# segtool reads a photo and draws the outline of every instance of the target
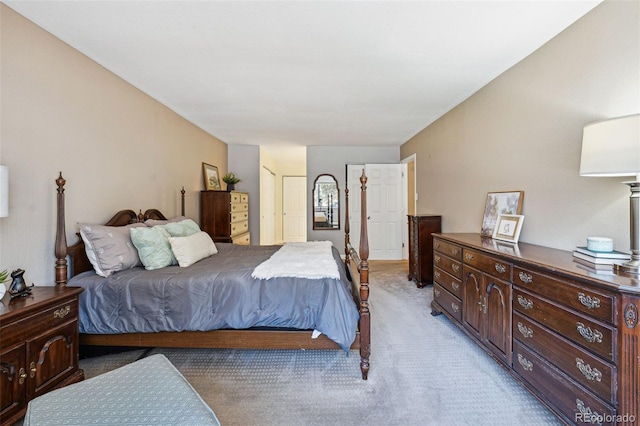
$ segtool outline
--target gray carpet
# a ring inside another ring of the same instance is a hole
[[[431,317],[429,305],[432,299],[432,287],[420,289],[406,280],[407,262],[381,262],[371,262],[372,357],[368,382],[360,379],[359,353],[352,351],[348,357],[341,351],[305,351],[211,350],[154,348],[151,353],[163,353],[174,364],[214,410],[223,425],[474,425],[552,425],[560,423],[548,410],[444,316]],[[144,353],[140,350],[80,360],[88,378],[133,361]]]

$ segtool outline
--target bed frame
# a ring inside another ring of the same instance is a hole
[[[281,349],[340,349],[337,344],[323,335],[315,339],[311,338],[312,330],[291,330],[253,329],[235,330],[225,329],[224,330],[114,334],[80,334],[80,344],[86,346],[168,347],[195,348]],[[345,190],[345,263],[348,275],[355,289],[354,299],[359,308],[360,316],[358,329],[351,349],[359,349],[361,359],[360,364],[363,380],[367,379],[369,370],[370,344],[369,273],[368,258],[369,254],[366,213],[366,186],[367,178],[364,172],[360,178],[361,186],[361,222],[359,253],[352,247],[349,236],[349,200],[348,189]],[[86,255],[84,244],[81,238],[71,246],[67,245],[65,223],[65,181],[61,172],[56,180],[57,188],[57,229],[55,243],[56,262],[55,266],[56,284],[65,287],[69,278],[85,271],[92,270],[92,266]],[[166,220],[165,216],[157,209],[151,209],[137,213],[131,210],[122,210],[115,214],[105,225],[110,226],[121,226],[149,219]],[[185,192],[184,187],[181,192],[181,215],[185,215]],[[351,264],[358,272],[353,274]]]

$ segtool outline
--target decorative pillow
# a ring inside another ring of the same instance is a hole
[[[148,219],[143,223],[147,226],[152,227],[158,225],[163,225],[169,223],[176,222],[180,222],[186,220],[186,217],[182,216],[179,216],[166,220]]]
[[[177,264],[177,261],[172,252],[170,243],[168,239],[171,235],[161,226],[155,226],[151,228],[147,227],[135,227],[130,229],[131,239],[138,252],[139,257],[146,270],[158,269]]]
[[[182,267],[186,267],[197,262],[198,261],[217,253],[217,249],[210,236],[205,232],[201,231],[186,237],[170,237],[169,240],[174,254],[181,268]]]
[[[199,227],[192,219],[187,219],[177,222],[172,222],[162,225],[161,226],[173,237],[184,237],[192,235],[202,231]]]
[[[141,264],[137,251],[130,238],[130,228],[145,227],[143,223],[136,223],[130,225],[119,227],[85,224],[79,224],[81,236],[85,244],[85,250],[88,258],[97,274],[106,277],[117,271],[132,268]]]

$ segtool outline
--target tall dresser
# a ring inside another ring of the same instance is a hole
[[[408,215],[408,220],[409,264],[409,270],[408,279],[415,281],[417,287],[420,288],[433,283],[433,256],[432,233],[437,233],[441,232],[441,216],[431,215]]]
[[[573,260],[571,252],[524,243],[514,244],[504,243],[476,234],[436,234],[434,238],[434,281],[432,315],[443,313],[513,375],[564,422],[570,424],[636,424],[640,418],[640,326],[637,319],[640,306],[640,281],[637,277],[589,272]]]
[[[230,191],[201,191],[200,204],[200,228],[211,236],[214,242],[224,242],[242,245],[246,245],[250,244],[249,220],[249,193]]]

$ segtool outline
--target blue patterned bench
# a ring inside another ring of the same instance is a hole
[[[48,425],[149,425],[220,425],[215,413],[164,355],[157,354],[89,379],[48,393],[30,401],[24,420],[24,426]]]

